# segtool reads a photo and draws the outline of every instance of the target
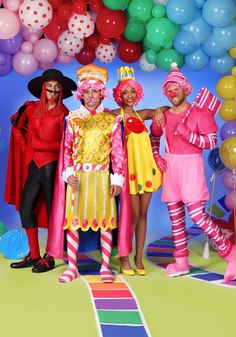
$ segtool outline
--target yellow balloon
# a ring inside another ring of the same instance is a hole
[[[236,66],[234,66],[231,70],[232,75],[235,76],[236,76]]]
[[[220,117],[225,121],[235,121],[236,119],[236,101],[232,100],[227,100],[223,102],[219,110]]]
[[[221,145],[219,151],[220,157],[223,162],[225,166],[234,171],[236,170],[236,137],[231,137],[229,138],[224,140]]]
[[[233,99],[236,94],[236,79],[234,76],[230,75],[229,76],[225,76],[220,79],[217,83],[216,88],[218,95],[222,98],[226,100],[227,99]]]
[[[236,46],[232,48],[229,50],[229,52],[230,56],[234,58],[235,60],[236,58]]]

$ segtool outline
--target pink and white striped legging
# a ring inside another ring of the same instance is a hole
[[[202,229],[210,239],[212,239],[218,247],[221,252],[225,252],[230,244],[223,234],[220,229],[208,216],[205,211],[205,202],[200,201],[198,202],[193,202],[187,204],[188,211],[192,221]],[[170,217],[172,224],[172,234],[176,252],[182,252],[187,250],[187,237],[185,223],[185,204],[181,201],[179,202],[168,202],[167,205]]]

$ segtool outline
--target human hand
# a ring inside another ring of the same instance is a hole
[[[110,195],[111,197],[119,195],[121,192],[121,187],[117,185],[111,185],[110,190]]]
[[[166,160],[159,155],[155,155],[154,157],[156,164],[158,168],[161,172],[166,172],[167,170],[167,164]]]
[[[158,108],[157,110],[156,108],[153,118],[155,122],[158,126],[163,126],[165,123],[164,115],[162,111],[160,111],[162,110]]]
[[[78,178],[73,175],[72,175],[68,177],[67,182],[71,187],[77,190],[79,186],[79,182]]]
[[[190,131],[184,122],[182,122],[182,121],[178,123],[175,131],[175,135],[179,135],[178,134],[184,137],[189,136],[187,135],[191,132]]]

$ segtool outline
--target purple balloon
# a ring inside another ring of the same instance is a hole
[[[236,187],[236,174],[229,170],[226,170],[222,175],[222,182],[225,187],[229,189],[234,189],[234,184]]]
[[[0,76],[4,76],[11,72],[12,68],[12,56],[8,54],[6,54],[0,51]]]
[[[233,211],[236,203],[236,197],[234,191],[232,190],[233,191],[229,191],[226,196],[225,199],[225,204],[229,210],[230,209],[232,211]]]
[[[4,52],[9,54],[13,54],[17,53],[20,49],[23,41],[22,35],[19,33],[17,33],[14,37],[7,39],[1,39],[0,42],[0,50]]]
[[[224,123],[220,130],[220,136],[222,140],[224,140],[231,137],[236,137],[236,121],[230,121],[232,122],[228,122]]]

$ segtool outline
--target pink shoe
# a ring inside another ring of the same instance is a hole
[[[219,251],[218,254],[227,261],[227,267],[224,276],[224,280],[227,282],[232,281],[236,279],[236,246],[234,245],[233,245],[229,247],[230,252],[223,253]]]
[[[175,262],[168,265],[166,270],[167,274],[169,277],[173,277],[182,275],[190,273],[189,272],[189,268],[188,257],[189,253],[187,250],[183,252],[174,252]]]
[[[60,281],[58,282],[64,283],[68,283],[73,282],[71,281],[78,277],[78,271],[76,269],[69,267],[68,267],[64,273],[60,275],[58,279]]]

